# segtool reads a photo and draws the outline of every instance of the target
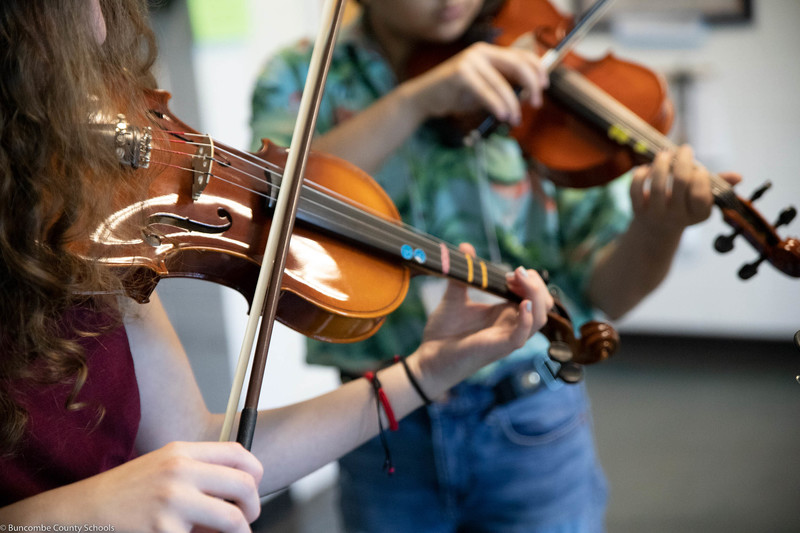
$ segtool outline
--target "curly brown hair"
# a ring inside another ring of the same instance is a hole
[[[115,314],[115,299],[90,295],[118,293],[119,281],[101,267],[70,252],[69,243],[79,239],[98,216],[108,212],[112,191],[126,177],[111,146],[103,147],[89,125],[90,117],[99,113],[116,115],[122,101],[138,110],[143,104],[143,90],[154,85],[150,70],[155,58],[155,40],[147,19],[147,4],[142,0],[100,0],[108,35],[103,45],[97,42],[86,0],[3,0],[0,4],[0,355],[0,451],[8,452],[19,442],[27,421],[25,410],[13,400],[10,388],[20,378],[50,383],[75,383],[66,407],[80,408],[75,398],[86,378],[86,360],[76,339],[97,331],[66,331],[61,322],[66,311],[77,306],[88,306]]]

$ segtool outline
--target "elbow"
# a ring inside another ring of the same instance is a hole
[[[620,293],[602,295],[590,293],[590,301],[593,308],[598,310],[611,321],[616,321],[621,319],[625,316],[638,304],[641,299],[628,297],[627,299]]]
[[[620,307],[618,308],[599,308],[609,320],[613,321],[617,321],[624,317],[630,311],[632,307],[624,308]]]

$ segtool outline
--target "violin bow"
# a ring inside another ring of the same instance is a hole
[[[610,7],[614,0],[597,0],[581,17],[571,30],[555,47],[548,50],[541,56],[541,61],[548,73],[551,73],[556,66],[561,62],[566,55],[600,19]]]
[[[265,252],[246,327],[220,437],[220,441],[230,440],[232,429],[260,317],[261,322],[247,393],[239,424],[237,439],[247,450],[251,448],[257,418],[258,404],[286,259],[303,182],[303,177],[334,46],[344,11],[345,0],[327,0],[321,25],[312,53],[308,74],[301,99],[299,111],[280,188],[278,194]]]

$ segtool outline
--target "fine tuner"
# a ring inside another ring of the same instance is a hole
[[[114,122],[110,123],[96,123],[92,125],[96,132],[109,141],[114,148],[116,154],[121,164],[135,169],[140,168],[148,168],[150,164],[152,151],[152,127],[139,127],[130,125],[124,114],[118,114]]]

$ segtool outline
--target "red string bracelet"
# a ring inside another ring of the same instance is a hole
[[[368,371],[363,376],[370,381],[376,394],[380,406],[382,406],[389,423],[389,429],[392,431],[398,431],[399,426],[390,403],[375,372]]]
[[[368,371],[363,375],[371,384],[375,392],[376,398],[376,405],[379,427],[379,435],[381,443],[385,453],[385,459],[383,467],[388,475],[392,475],[395,470],[393,465],[390,451],[386,437],[381,415],[381,408],[382,406],[389,422],[390,429],[395,432],[399,427],[389,400],[382,388],[381,384],[374,372]]]

